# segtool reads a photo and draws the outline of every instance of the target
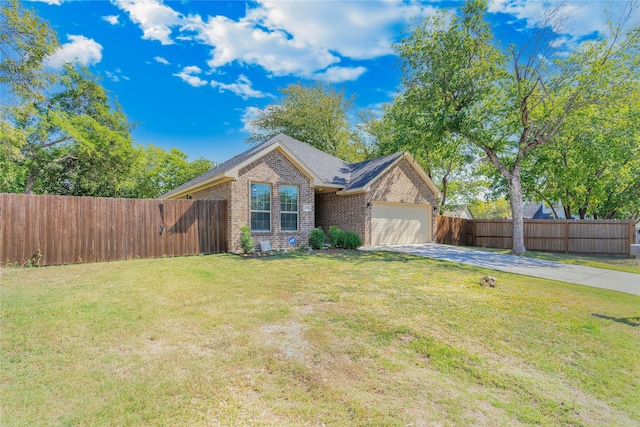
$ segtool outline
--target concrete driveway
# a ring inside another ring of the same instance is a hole
[[[477,250],[466,247],[459,247],[431,243],[425,244],[374,246],[365,247],[361,250],[383,250],[404,253],[436,259],[471,265],[478,267],[507,272],[554,280],[623,292],[635,295],[640,295],[640,274],[615,271],[579,265],[565,264],[557,262]]]

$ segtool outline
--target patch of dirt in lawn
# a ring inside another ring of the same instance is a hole
[[[307,352],[309,346],[308,342],[304,339],[303,334],[307,327],[299,322],[291,321],[284,324],[275,324],[263,326],[261,329],[265,336],[265,342],[267,345],[277,347],[280,354],[286,357],[305,361],[309,359]]]
[[[278,353],[286,358],[299,360],[305,362],[309,362],[311,358],[310,342],[304,336],[308,328],[301,320],[304,316],[314,313],[315,309],[313,304],[305,303],[300,305],[291,307],[292,317],[288,322],[282,323],[265,325],[261,329],[264,339],[264,343],[268,346],[277,347]]]

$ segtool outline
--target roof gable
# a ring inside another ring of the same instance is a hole
[[[378,158],[352,165],[354,168],[354,175],[352,180],[348,186],[339,192],[345,194],[369,191],[372,184],[386,172],[404,159],[408,162],[437,197],[441,197],[441,194],[433,182],[424,171],[416,162],[411,154],[407,152],[401,153],[401,152]]]
[[[368,191],[369,186],[385,172],[403,158],[407,158],[419,174],[436,194],[440,194],[433,183],[415,162],[409,153],[395,153],[382,157],[353,164],[347,163],[323,151],[283,134],[280,134],[255,146],[193,179],[164,194],[159,198],[172,198],[181,196],[213,184],[237,178],[239,170],[274,150],[279,150],[298,168],[310,179],[312,186],[334,187],[342,193]]]

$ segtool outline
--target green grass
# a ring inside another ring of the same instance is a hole
[[[500,286],[489,289],[476,285],[486,270],[393,253],[333,253],[297,254],[251,259],[227,255],[1,270],[0,425],[391,425],[639,425],[640,416],[640,297],[592,288],[495,272]]]
[[[612,270],[634,273],[640,274],[640,259],[618,256],[596,255],[583,255],[545,252],[527,251],[524,256],[570,264],[581,265]],[[510,253],[510,249],[500,249],[480,247],[471,247],[475,249],[506,254]]]

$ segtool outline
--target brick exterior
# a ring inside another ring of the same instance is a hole
[[[323,193],[316,195],[316,226],[322,228],[327,234],[331,225],[335,225],[344,230],[350,230],[355,232],[360,235],[364,243],[365,231],[366,209],[365,193],[341,196],[334,192],[330,193]]]
[[[437,196],[423,180],[406,158],[404,158],[392,168],[386,172],[372,184],[370,190],[367,194],[366,203],[378,201],[385,202],[417,204],[430,204],[432,208],[438,204]],[[371,230],[371,209],[367,209],[366,214],[365,227],[366,225],[364,244],[370,244]],[[431,210],[431,219],[432,241],[436,240],[436,216]]]
[[[422,179],[406,159],[402,159],[399,163],[385,173],[372,184],[369,192],[346,195],[339,195],[335,192],[316,195],[316,225],[328,233],[330,225],[336,225],[344,230],[351,230],[359,234],[365,245],[371,244],[371,214],[372,210],[368,204],[374,202],[385,202],[415,204],[429,204],[437,207],[437,196]],[[435,240],[436,232],[436,216],[431,212],[433,235],[431,239]]]
[[[271,184],[271,232],[252,232],[256,248],[260,248],[260,242],[267,240],[271,242],[272,248],[292,248],[288,241],[291,236],[296,239],[296,246],[307,245],[309,235],[314,226],[314,191],[311,187],[309,178],[305,175],[278,150],[274,150],[241,169],[236,180],[225,182],[208,188],[193,194],[193,199],[229,199],[228,225],[228,233],[229,251],[234,252],[240,252],[240,228],[245,225],[250,225],[250,189],[251,183],[264,183]],[[280,231],[280,185],[298,186],[298,232]],[[311,212],[304,212],[303,205],[311,206]]]
[[[273,248],[290,248],[288,238],[293,237],[297,240],[296,246],[307,245],[309,235],[314,226],[321,227],[327,233],[331,225],[336,225],[345,230],[350,230],[359,234],[365,245],[371,244],[371,209],[368,204],[379,201],[383,202],[437,205],[437,197],[406,159],[402,159],[399,163],[385,173],[372,184],[369,192],[346,195],[339,195],[335,192],[314,195],[314,190],[310,185],[310,180],[280,151],[274,150],[241,169],[236,180],[224,182],[194,193],[192,197],[196,199],[229,200],[228,223],[228,233],[229,251],[240,252],[240,226],[250,225],[250,186],[252,182],[271,184],[271,232],[252,232],[257,249],[263,240],[269,240]],[[280,232],[280,185],[296,185],[299,190],[299,232]],[[436,216],[431,211],[433,240],[436,235]],[[304,212],[303,205],[311,206],[311,212]]]

